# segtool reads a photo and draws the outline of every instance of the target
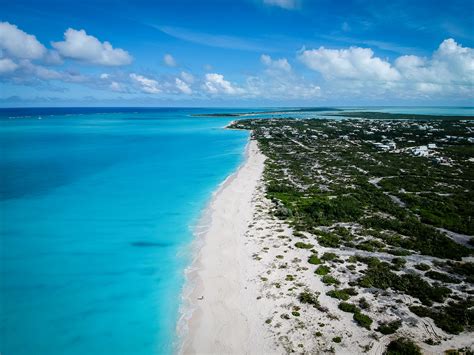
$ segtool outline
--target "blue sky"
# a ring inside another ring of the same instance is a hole
[[[361,1],[297,0],[247,0],[89,1],[28,1],[3,2],[0,18],[0,106],[307,106],[330,105],[472,105],[474,96],[474,6],[472,1]]]

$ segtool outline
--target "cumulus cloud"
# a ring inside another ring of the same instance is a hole
[[[351,47],[347,49],[328,49],[321,47],[318,49],[308,50],[304,50],[300,53],[299,58],[305,65],[311,69],[320,72],[326,79],[348,79],[386,81],[391,81],[400,79],[400,74],[389,62],[374,56],[374,52],[369,48]]]
[[[351,47],[347,49],[327,49],[323,47],[311,50],[302,50],[299,54],[299,59],[309,68],[322,74],[324,78],[328,79],[328,85],[333,91],[380,95],[394,94],[400,97],[409,97],[415,95],[420,95],[426,97],[433,97],[443,95],[461,95],[469,97],[474,96],[474,49],[462,46],[453,39],[445,39],[431,57],[423,57],[412,55],[402,55],[392,62],[376,57],[370,48]]]
[[[186,83],[190,84],[194,83],[194,79],[195,80],[193,75],[184,71],[180,73],[180,75],[181,79],[185,81]]]
[[[203,85],[203,89],[209,93],[213,94],[217,94],[222,93],[232,95],[242,93],[242,89],[233,86],[229,81],[225,80],[223,75],[216,73],[207,73],[205,76],[205,81]]]
[[[263,3],[267,5],[275,6],[289,10],[291,10],[297,8],[297,0],[263,0]]]
[[[45,47],[38,41],[34,35],[27,34],[16,26],[7,22],[0,22],[0,48],[4,54],[10,57],[25,59],[40,59],[45,55],[47,51]]]
[[[177,64],[174,58],[171,54],[165,54],[163,58],[163,60],[166,65],[170,67],[175,67]]]
[[[262,63],[270,69],[273,70],[279,71],[290,72],[291,70],[291,66],[288,62],[286,58],[282,58],[280,59],[274,60],[268,55],[263,54],[260,59]]]
[[[0,74],[5,74],[14,72],[18,67],[18,65],[10,59],[8,58],[1,58],[0,61]]]
[[[108,86],[110,90],[117,92],[124,92],[125,90],[122,84],[119,83],[115,81],[112,81]]]
[[[132,80],[138,87],[142,92],[150,94],[156,94],[161,92],[161,90],[157,81],[143,76],[138,74],[133,73],[129,75]]]
[[[447,39],[443,41],[430,59],[411,55],[402,56],[396,59],[395,65],[403,77],[408,81],[423,84],[424,91],[437,91],[433,85],[440,84],[467,85],[474,85],[474,50],[471,48],[463,47],[452,39]]]
[[[126,51],[119,48],[114,48],[108,41],[101,42],[95,37],[87,34],[85,30],[77,30],[70,28],[64,33],[65,41],[56,42],[52,42],[53,47],[64,57],[82,61],[88,63],[109,66],[117,66],[129,64],[132,62],[132,56]]]
[[[178,78],[176,78],[175,81],[176,86],[179,90],[180,91],[185,94],[192,94],[192,90],[188,84],[182,80]]]

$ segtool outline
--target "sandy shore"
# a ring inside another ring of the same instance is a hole
[[[272,352],[271,345],[262,320],[262,316],[255,307],[258,283],[249,281],[252,258],[246,245],[245,234],[253,216],[254,205],[252,198],[263,171],[265,158],[259,151],[255,141],[250,141],[247,150],[246,161],[234,175],[230,177],[220,189],[210,204],[207,218],[211,219],[209,227],[202,237],[203,245],[188,277],[188,282],[192,282],[192,289],[186,300],[193,311],[191,316],[187,321],[187,330],[183,340],[181,353],[188,354],[259,354]]]

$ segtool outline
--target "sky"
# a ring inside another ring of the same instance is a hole
[[[118,0],[30,0],[2,1],[0,16],[0,107],[55,106],[230,106],[243,107],[298,106],[433,105],[474,106],[474,0],[335,1],[325,0],[139,0],[132,1]]]

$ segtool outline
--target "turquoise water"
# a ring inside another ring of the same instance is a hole
[[[189,261],[189,246],[192,239],[192,229],[213,191],[242,161],[248,133],[221,129],[232,119],[228,118],[191,118],[188,114],[197,110],[172,109],[144,110],[131,109],[121,113],[108,112],[100,113],[93,109],[0,110],[1,172],[1,214],[0,351],[2,355],[42,354],[135,354],[172,353],[184,270]]]

